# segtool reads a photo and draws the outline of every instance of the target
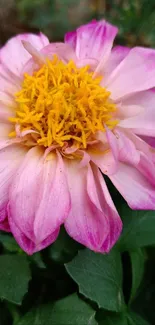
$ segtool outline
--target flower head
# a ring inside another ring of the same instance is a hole
[[[23,34],[11,39],[0,51],[0,185],[0,229],[12,232],[20,246],[29,254],[39,250],[52,243],[57,237],[62,223],[73,238],[93,250],[100,252],[108,252],[117,240],[121,232],[122,226],[121,220],[111,198],[102,174],[106,174],[125,199],[132,209],[155,209],[155,164],[154,148],[155,126],[154,94],[155,80],[154,65],[155,51],[138,47],[132,49],[118,46],[111,49],[118,29],[104,21],[98,22],[94,21],[79,28],[74,32],[65,34],[65,43],[50,43],[44,35]]]

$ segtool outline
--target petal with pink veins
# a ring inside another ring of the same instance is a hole
[[[155,165],[153,161],[154,160],[151,160],[148,156],[141,152],[140,156],[140,160],[138,165],[137,168],[146,178],[152,185],[155,185]]]
[[[112,201],[105,183],[103,178],[97,167],[93,166],[94,167],[89,166],[84,168],[79,168],[78,163],[74,162],[67,162],[68,172],[68,178],[69,186],[71,197],[71,210],[68,217],[65,222],[65,227],[70,236],[82,244],[95,251],[104,253],[109,251],[112,247],[118,238],[120,234],[122,226],[121,221],[116,210]]]
[[[13,218],[9,219],[9,224],[12,231],[13,228],[13,234],[19,245],[28,255],[31,255],[38,251],[39,251],[45,248],[55,241],[59,233],[59,228],[47,238],[42,242],[36,243],[27,237],[20,229],[15,222]]]
[[[153,89],[149,90],[148,90],[136,93],[126,98],[122,99],[122,101],[116,105],[118,109],[116,113],[120,120],[124,120],[124,119],[136,116],[144,112],[145,109],[153,107],[151,108],[154,108],[155,106],[155,92]]]
[[[2,230],[6,232],[10,232],[10,227],[8,222],[7,213],[7,209],[2,207],[2,210],[0,212],[0,230]]]
[[[15,145],[10,146],[4,149],[0,150],[0,229],[6,230],[10,229],[9,228],[7,220],[7,206],[9,198],[9,190],[16,172],[23,159],[26,152],[26,149],[23,147]]]
[[[2,122],[10,124],[9,118],[12,117],[14,117],[14,112],[12,108],[0,103],[0,123]]]
[[[107,77],[108,78],[116,67],[117,67],[120,63],[129,53],[131,49],[127,47],[123,46],[115,46],[112,50],[108,60],[104,68],[104,83]]]
[[[141,91],[147,90],[151,88],[155,87],[155,50],[144,48],[138,47],[131,49],[129,53],[121,63],[114,70],[106,81],[105,85],[111,93],[111,98],[114,100],[123,100],[125,97]]]
[[[125,134],[127,134],[127,136],[134,144],[137,150],[141,151],[142,152],[149,157],[150,160],[152,160],[152,154],[150,149],[151,149],[149,145],[140,137],[136,135],[129,130],[125,130]],[[121,130],[124,131],[124,130],[125,129]]]
[[[3,122],[1,123],[0,121],[0,150],[9,146],[10,146],[14,144],[21,144],[23,140],[23,139],[19,137],[15,137],[13,138],[9,137],[9,135],[13,130],[14,132],[14,128],[13,126],[9,121],[5,120],[4,119],[4,124]],[[1,118],[0,118],[1,121],[3,119]]]
[[[20,89],[21,81],[17,76],[6,67],[2,64],[0,64],[0,91],[6,93],[9,97],[13,104],[13,97],[16,92]]]
[[[39,206],[38,196],[41,183],[42,158],[42,152],[35,148],[31,148],[28,152],[25,158],[17,171],[11,186],[9,196],[8,216],[10,225],[15,223],[22,233],[26,236],[31,240],[35,242],[34,229],[33,227],[37,205]],[[11,229],[12,233],[14,234],[14,229],[12,226]],[[15,237],[17,241],[18,243],[18,238]]]
[[[114,157],[117,162],[119,155],[119,153],[118,142],[116,136],[110,129],[106,128],[106,137],[107,135],[108,144],[109,144]]]
[[[61,156],[50,152],[45,161],[43,158],[43,153],[36,148],[32,148],[28,153],[18,171],[10,189],[10,195],[9,199],[8,212],[10,227],[13,234],[20,246],[29,254],[33,253],[52,243],[56,238],[59,232],[60,225],[63,223],[68,214],[70,206],[70,197],[69,195],[63,162]]]
[[[51,152],[47,157],[47,159],[44,164],[41,182],[40,187],[40,194],[39,199],[40,203],[36,212],[34,223],[34,232],[35,236],[40,242],[46,239],[50,234],[55,232],[65,220],[69,213],[71,205],[69,192],[66,175],[65,167],[61,156],[57,151],[57,155]]]
[[[128,118],[136,116],[140,114],[144,111],[145,108],[139,105],[125,105],[125,104],[121,102],[122,103],[118,103],[117,106],[116,119],[120,120],[120,123],[119,121],[118,125],[123,121]]]
[[[124,119],[119,122],[119,126],[123,128],[132,130],[132,132],[138,135],[147,136],[155,136],[155,108],[150,106],[149,108],[149,106],[144,109],[138,115]]]
[[[6,232],[10,232],[10,228],[7,216],[7,203],[4,209],[3,205],[2,208],[0,211],[0,230],[2,230]]]
[[[150,107],[154,107],[155,105],[155,90],[151,89],[147,90],[135,93],[130,95],[126,98],[123,98],[121,103],[127,107],[134,106],[139,106],[143,108],[147,108],[148,106]]]
[[[89,149],[88,153],[92,162],[100,168],[103,174],[104,173],[106,175],[110,175],[114,174],[117,170],[118,166],[117,161],[114,157],[113,154],[110,149],[105,150],[103,150],[100,147],[98,151],[97,149],[92,147],[92,148]]]
[[[77,37],[77,32],[75,31],[71,31],[73,32],[67,32],[65,35],[65,40],[64,38],[65,43],[69,44],[75,51],[76,47]]]
[[[76,55],[80,60],[87,59],[96,59],[98,64],[102,59],[102,65],[106,62],[110,54],[115,36],[116,36],[118,29],[114,26],[103,20],[102,20],[98,22],[96,21],[92,21],[92,22],[82,26],[78,28],[75,32],[67,33],[65,36],[65,42],[72,46],[75,50]]]
[[[4,221],[0,221],[0,230],[7,232],[10,232],[10,227],[7,219],[6,217]]]
[[[49,44],[48,38],[41,33],[39,35],[31,34],[21,34],[12,38],[1,48],[0,53],[0,60],[2,64],[3,64],[14,73],[19,76],[23,67],[27,61],[31,58],[30,54],[25,50],[23,46],[21,41],[24,40],[30,42],[37,50],[41,50],[44,47]]]
[[[118,112],[120,119],[119,126],[121,126],[124,128],[133,129],[132,131],[137,134],[143,135],[147,137],[148,136],[154,136],[154,130],[153,123],[155,115],[154,111],[155,103],[155,91],[151,89],[151,90],[144,91],[136,94],[134,94],[123,100],[120,107],[118,107]]]
[[[141,138],[152,147],[155,148],[155,137],[143,136]]]
[[[117,171],[114,175],[110,175],[109,177],[114,185],[124,198],[132,209],[145,210],[154,210],[155,208],[155,187],[150,183],[148,179],[143,176],[135,167],[130,166],[123,163],[120,163]]]
[[[47,57],[50,59],[52,59],[54,54],[55,54],[63,61],[67,63],[69,60],[73,60],[76,61],[76,59],[77,59],[74,51],[68,44],[60,43],[51,43],[42,49],[41,52],[42,53]]]
[[[8,138],[9,133],[11,132],[13,128],[11,124],[12,123],[0,123],[0,140],[4,138]]]
[[[50,60],[52,60],[55,54],[56,56],[65,63],[67,63],[71,60],[73,60],[75,63],[77,60],[77,58],[74,51],[68,44],[60,43],[50,43],[41,50],[40,53],[41,57],[39,58],[42,59],[42,55],[45,59],[47,58]],[[31,75],[33,72],[35,70],[41,67],[40,66],[34,59],[35,58],[31,58],[31,59],[27,61],[25,65],[23,66],[22,73],[27,73]],[[39,53],[38,54],[39,56]]]
[[[127,134],[125,134],[124,130],[119,129],[121,128],[116,127],[114,132],[116,139],[118,147],[118,159],[119,161],[134,165],[136,165],[139,163],[140,159],[140,154],[139,150],[137,150],[135,145],[133,141],[129,138]]]
[[[100,142],[96,144],[89,147],[87,151],[90,157],[91,161],[101,169],[102,173],[107,174],[105,175],[110,175],[116,172],[117,168],[118,168],[117,157],[117,153],[118,147],[117,149],[117,144],[115,141],[115,149],[113,144],[113,148],[114,152],[112,152],[111,148],[112,142],[110,146],[105,132],[103,132],[99,131],[97,134],[97,140]],[[111,138],[113,138],[113,142],[115,137],[116,136],[112,135],[111,134]],[[110,140],[110,133],[109,135],[109,142]]]

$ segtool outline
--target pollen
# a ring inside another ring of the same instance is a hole
[[[116,105],[110,100],[110,92],[100,86],[101,77],[93,78],[93,72],[91,72],[89,66],[78,68],[72,60],[65,64],[55,55],[52,61],[47,59],[46,63],[37,71],[31,75],[25,74],[22,85],[21,90],[15,94],[16,108],[15,116],[8,119],[14,124],[15,130],[17,125],[22,133],[28,134],[29,138],[32,137],[36,145],[40,145],[46,147],[55,146],[62,147],[67,145],[85,149],[90,141],[94,140],[97,131],[105,131],[105,126],[111,129],[115,127],[117,121],[114,117],[116,109]],[[9,135],[13,137],[17,135],[15,131]]]

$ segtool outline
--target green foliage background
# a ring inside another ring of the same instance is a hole
[[[155,211],[133,211],[129,209],[123,200],[108,182],[113,198],[123,220],[124,229],[120,239],[109,255],[103,255],[92,252],[73,241],[62,228],[59,236],[56,242],[45,250],[28,257],[18,246],[11,235],[0,232],[0,325],[141,325],[155,325]],[[155,47],[155,2],[151,0],[111,0],[107,1],[91,0],[0,0],[0,39],[1,45],[10,37],[15,34],[25,32],[37,32],[41,29],[52,41],[63,40],[64,33],[94,18],[99,19],[105,18],[120,28],[117,43],[132,46],[138,45]]]
[[[11,35],[26,31],[31,31],[36,32],[41,30],[49,37],[51,41],[56,40],[63,40],[64,34],[66,31],[71,30],[80,25],[87,22],[92,19],[100,19],[105,18],[120,28],[118,42],[131,46],[136,45],[148,46],[155,47],[155,0],[73,0],[0,0],[0,39],[3,44]]]

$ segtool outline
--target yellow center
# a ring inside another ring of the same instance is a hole
[[[101,77],[93,78],[93,73],[89,71],[89,65],[82,68],[77,68],[72,60],[66,64],[61,61],[55,55],[52,61],[48,60],[39,70],[34,72],[32,76],[25,74],[21,90],[15,94],[15,99],[17,104],[16,109],[16,116],[9,120],[20,127],[20,132],[30,130],[28,137],[32,136],[34,143],[46,147],[54,145],[61,147],[65,145],[74,146],[78,148],[86,148],[88,143],[94,140],[96,132],[100,130],[105,131],[105,126],[112,128],[118,123],[113,117],[113,112],[116,112],[116,107],[109,98],[110,92],[100,86]],[[16,136],[16,132],[12,132],[9,136]]]

